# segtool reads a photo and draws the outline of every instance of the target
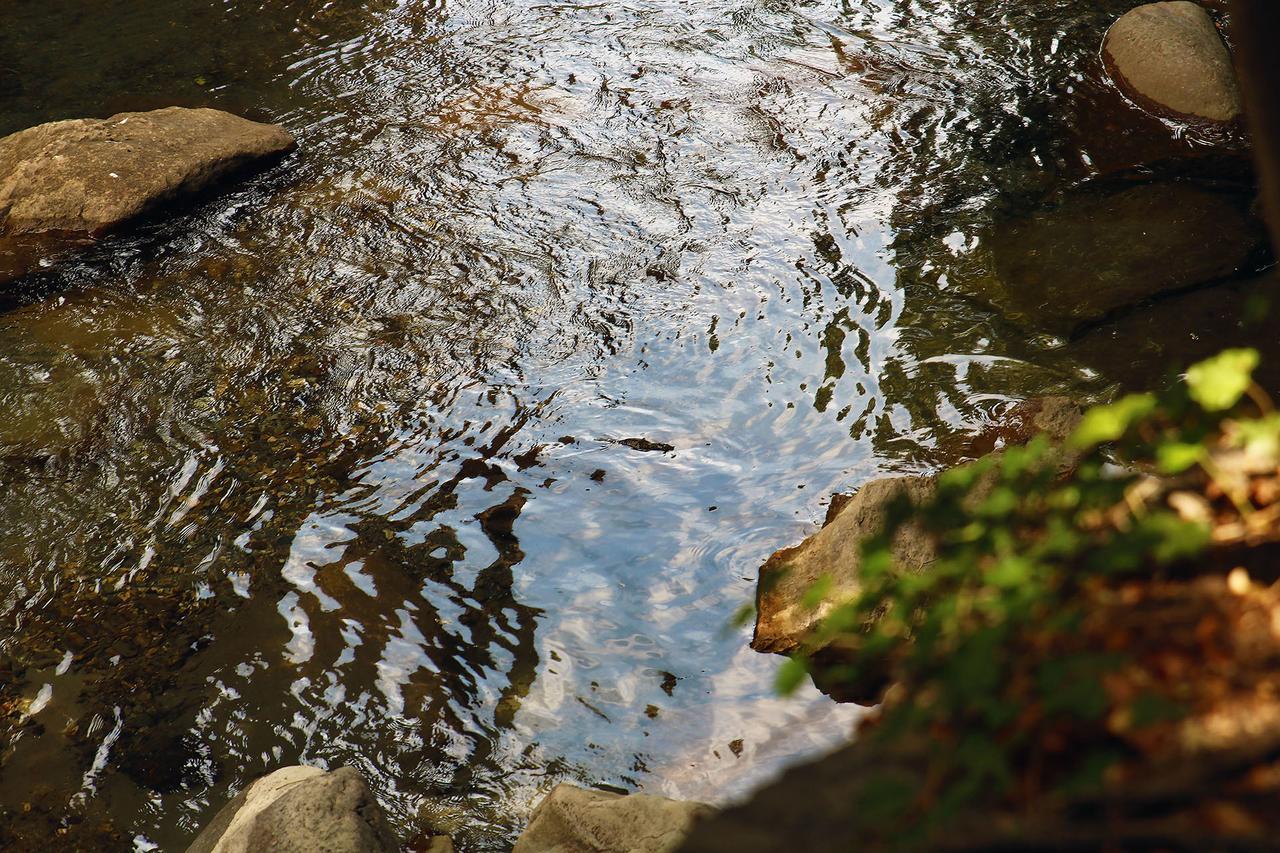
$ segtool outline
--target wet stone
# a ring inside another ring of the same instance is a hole
[[[324,851],[328,853],[394,853],[399,847],[380,809],[360,774],[352,768],[346,767],[327,773],[312,767],[294,766],[280,769],[256,781],[234,798],[221,810],[187,849],[187,853],[249,853],[268,850],[289,853]]]
[[[1242,107],[1230,56],[1208,13],[1195,3],[1180,0],[1140,5],[1119,18],[1108,31],[1103,46],[1104,61],[1116,85],[1139,105],[1153,112],[1175,118],[1217,122],[1230,122],[1240,115]]]
[[[278,126],[258,123],[218,110],[171,107],[142,113],[121,113],[106,119],[77,119],[43,124],[0,138],[0,273],[11,279],[35,268],[43,254],[56,254],[82,245],[85,236],[96,237],[150,213],[165,204],[188,200],[232,176],[294,149],[294,137]]]
[[[760,570],[756,625],[751,647],[758,651],[787,654],[798,649],[807,636],[834,607],[857,597],[861,590],[861,544],[883,528],[889,503],[902,496],[919,505],[934,494],[935,478],[929,475],[873,479],[852,496],[834,503],[823,528],[796,547],[783,549],[773,554]],[[893,544],[897,564],[907,571],[922,571],[934,558],[933,543],[919,531],[909,528],[898,532]],[[830,578],[831,586],[826,599],[816,608],[806,607],[803,602],[808,589],[823,578]]]
[[[547,795],[533,812],[527,829],[516,842],[513,853],[553,853],[623,851],[630,853],[667,853],[678,849],[691,828],[714,813],[713,809],[703,804],[643,794],[622,795],[579,788],[569,784],[560,784]]]
[[[1213,191],[1178,181],[1135,186],[1112,192],[1097,192],[1089,188],[1072,192],[1056,204],[996,226],[986,243],[995,275],[975,283],[979,294],[1016,321],[1055,334],[1067,335],[1120,309],[1165,294],[1216,282],[1249,268],[1265,249],[1264,227],[1249,213],[1250,198],[1237,194]]]
[[[757,593],[755,629],[751,645],[754,650],[788,655],[812,644],[811,636],[822,620],[837,607],[858,597],[862,589],[862,544],[883,530],[891,504],[902,498],[919,507],[935,495],[936,477],[931,474],[873,479],[851,495],[834,495],[823,527],[796,546],[776,551],[760,569]],[[1061,396],[1026,400],[1006,414],[999,428],[994,427],[982,442],[999,454],[1001,447],[1024,443],[1042,433],[1057,445],[1065,441],[1078,424],[1083,412],[1077,403]],[[835,682],[825,676],[844,662],[846,651],[834,645],[810,649],[816,686],[839,701],[873,702],[886,683],[879,673],[867,672],[862,680]],[[898,528],[891,544],[896,572],[925,572],[936,557],[936,541],[916,524],[908,523]],[[821,602],[814,608],[805,601],[809,589],[825,580],[829,585]],[[1062,465],[1071,466],[1073,457],[1062,451]],[[977,500],[983,492],[981,485],[971,495]]]
[[[1257,277],[1245,278],[1219,286],[1176,295],[1123,315],[1092,329],[1069,344],[1067,352],[1082,363],[1109,376],[1131,390],[1150,390],[1191,364],[1220,352],[1225,345],[1255,347],[1263,354],[1255,378],[1270,394],[1280,393],[1280,353],[1272,319],[1280,309],[1280,282],[1272,271]]]

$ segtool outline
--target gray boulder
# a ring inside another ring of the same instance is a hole
[[[366,783],[356,769],[345,767],[328,773],[312,767],[294,766],[280,769],[254,782],[224,806],[188,848],[187,853],[255,853],[269,850],[275,853],[395,853],[399,846]]]
[[[568,784],[560,784],[549,793],[534,810],[528,827],[516,842],[513,853],[668,853],[677,849],[697,822],[714,814],[714,810],[705,804],[673,800],[653,795],[639,794],[623,795],[584,789]]]
[[[219,110],[171,107],[143,113],[121,113],[106,119],[79,119],[47,123],[0,138],[0,276],[13,277],[29,271],[42,256],[82,244],[168,204],[178,202],[209,189],[224,180],[296,148],[295,139],[282,127],[250,121]]]
[[[1142,107],[1169,117],[1227,123],[1240,117],[1242,104],[1229,53],[1207,12],[1195,3],[1179,0],[1139,6],[1119,18],[1105,36],[1103,47],[1104,61],[1111,76],[1122,91]]]

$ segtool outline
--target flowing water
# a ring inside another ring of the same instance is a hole
[[[13,0],[0,33],[0,134],[47,120],[169,105],[211,105],[287,125],[301,149],[254,180],[11,287],[0,317],[0,670],[4,718],[0,837],[13,847],[51,838],[68,847],[180,850],[230,793],[270,768],[299,762],[360,768],[406,841],[432,826],[455,833],[463,850],[505,849],[540,793],[559,780],[709,799],[734,797],[779,766],[847,736],[858,715],[810,692],[784,701],[770,689],[777,660],[747,650],[748,631],[728,627],[764,557],[814,529],[828,495],[882,473],[946,465],[1014,400],[1042,393],[1100,396],[1133,364],[1131,347],[1104,358],[1001,316],[955,282],[985,272],[982,229],[1100,174],[1207,152],[1211,141],[1140,115],[1100,81],[1096,46],[1123,0],[974,0],[482,2]]]

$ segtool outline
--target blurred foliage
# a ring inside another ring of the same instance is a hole
[[[924,736],[938,743],[934,780],[924,789],[876,790],[877,802],[864,804],[870,813],[900,816],[918,808],[921,833],[976,799],[1027,785],[1027,767],[1041,768],[1032,787],[1068,791],[1097,784],[1118,756],[1100,721],[1117,710],[1104,685],[1126,662],[1126,652],[1081,635],[1091,603],[1101,591],[1136,578],[1159,578],[1198,561],[1214,541],[1247,539],[1251,528],[1275,521],[1250,493],[1250,475],[1275,471],[1280,449],[1280,417],[1250,377],[1259,359],[1253,350],[1230,350],[1189,369],[1181,383],[1160,394],[1135,394],[1088,411],[1066,447],[1054,447],[1042,436],[1025,446],[1011,447],[940,475],[935,499],[917,507],[904,498],[890,506],[885,531],[864,543],[862,596],[830,613],[805,648],[782,667],[778,687],[786,693],[803,681],[818,654],[823,680],[853,682],[886,671],[895,685],[866,737]],[[938,559],[919,574],[896,570],[891,547],[896,532],[909,523],[933,538]],[[1138,689],[1122,710],[1133,726],[1175,719],[1183,710],[1159,690]],[[807,605],[816,605],[825,591],[819,585]]]

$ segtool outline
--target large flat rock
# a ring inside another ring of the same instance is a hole
[[[106,119],[79,119],[47,123],[0,138],[0,277],[12,278],[30,271],[39,260],[107,233],[171,203],[180,202],[208,190],[230,178],[280,156],[297,146],[293,137],[279,126],[254,122],[219,110],[170,107],[149,112],[117,114]]]
[[[1208,13],[1195,3],[1178,0],[1142,5],[1121,16],[1110,28],[1104,39],[1103,56],[1109,72],[1119,88],[1140,106],[1163,116],[1213,122],[1231,122],[1241,114],[1242,104],[1230,56]]]

